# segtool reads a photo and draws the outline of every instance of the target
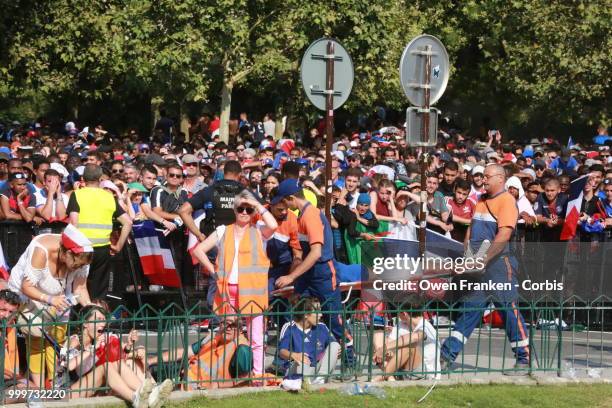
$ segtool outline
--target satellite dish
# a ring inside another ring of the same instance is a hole
[[[420,107],[426,107],[425,92],[428,86],[430,90],[429,106],[433,105],[440,99],[446,88],[449,76],[449,59],[448,54],[444,46],[438,38],[425,34],[414,38],[406,47],[402,55],[400,63],[400,79],[402,87],[408,99],[411,104]],[[429,65],[429,70],[426,69],[427,54],[431,55],[431,62]],[[427,85],[427,75],[429,71],[429,85]]]

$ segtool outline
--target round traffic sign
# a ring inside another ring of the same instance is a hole
[[[420,107],[426,106],[425,94],[426,89],[430,89],[429,105],[431,106],[437,102],[445,91],[448,82],[450,65],[448,54],[444,46],[439,39],[430,35],[424,34],[414,38],[406,47],[402,55],[400,63],[400,79],[402,87],[408,99],[411,104]],[[428,71],[427,68],[427,55],[431,55],[431,61]]]
[[[322,38],[313,42],[306,51],[302,59],[301,68],[301,75],[302,85],[306,95],[313,105],[319,109],[324,111],[326,108],[327,84],[327,60],[333,58],[334,65],[333,70],[333,110],[337,109],[345,103],[351,91],[353,83],[354,75],[353,63],[348,53],[344,47],[334,39],[328,38]],[[333,55],[328,53],[328,43],[332,42],[333,48]]]

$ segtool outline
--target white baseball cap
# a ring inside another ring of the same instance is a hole
[[[484,174],[485,167],[484,169],[484,167],[480,165],[477,165],[472,168],[471,173],[473,175],[480,173],[480,174]]]

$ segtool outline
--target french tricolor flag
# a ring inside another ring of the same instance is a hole
[[[560,240],[570,240],[575,236],[580,215],[583,197],[583,192],[589,176],[585,175],[572,181],[570,187],[567,209],[564,224],[560,236]]]
[[[6,262],[1,244],[0,245],[0,279],[7,281],[8,281],[9,277],[9,268]]]
[[[140,223],[136,223],[132,226],[136,245],[144,275],[145,275],[151,284],[160,285],[170,287],[180,287],[181,285],[169,244],[162,232],[156,230],[153,221],[147,220]]]

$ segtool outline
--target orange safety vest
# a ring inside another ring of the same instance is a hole
[[[238,308],[241,313],[262,313],[268,306],[268,278],[269,260],[263,249],[262,239],[255,227],[250,226],[240,241],[238,259]],[[231,271],[235,253],[234,224],[227,225],[218,253],[216,266],[218,291],[215,296],[214,303],[215,312],[219,314],[230,314],[238,312],[230,305],[229,288],[229,276]]]
[[[204,345],[197,355],[193,356],[189,361],[189,366],[187,372],[187,383],[185,388],[188,390],[195,390],[206,387],[206,384],[210,385],[211,382],[227,381],[231,380],[230,365],[231,360],[237,348],[237,344],[238,338],[228,343],[221,343],[222,335],[217,335],[213,340]]]
[[[6,337],[4,341],[4,349],[3,353],[4,365],[4,371],[6,374],[11,373],[15,377],[19,372],[19,361],[16,340],[16,329],[13,327],[6,329]]]

